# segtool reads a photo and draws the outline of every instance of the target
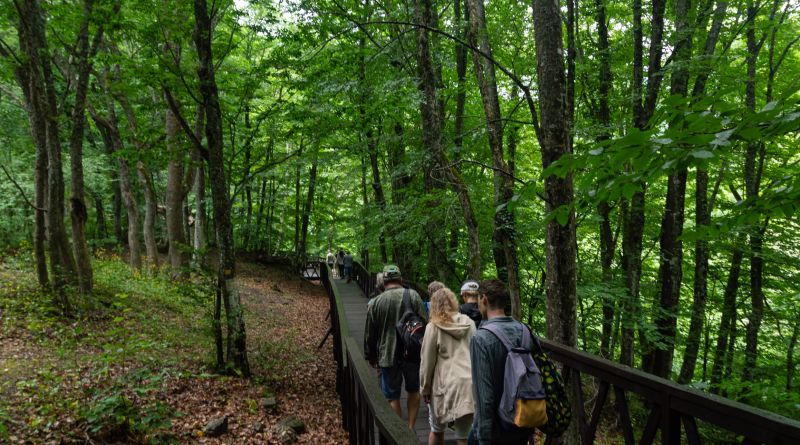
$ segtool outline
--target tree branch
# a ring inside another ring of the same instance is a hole
[[[180,108],[172,95],[168,87],[164,84],[162,84],[162,89],[166,97],[169,108],[177,118],[179,123],[190,141],[191,141],[195,148],[201,155],[207,163],[209,157],[207,148],[203,147],[201,141],[190,127],[180,111]]]
[[[461,159],[445,166],[437,168],[442,170],[451,168],[456,166],[462,163],[469,163],[478,165],[484,168],[490,169],[499,173],[500,173],[525,186],[529,185],[529,182],[519,178],[508,172],[502,169],[491,166],[483,163],[479,161],[468,159]]]
[[[241,191],[244,184],[248,182],[253,178],[259,174],[276,166],[285,162],[294,157],[299,155],[299,151],[294,151],[283,158],[279,160],[268,163],[260,167],[252,172],[247,176],[243,178],[235,184],[234,190],[233,197],[236,197]]]
[[[359,29],[366,25],[396,25],[422,28],[451,40],[475,52],[487,60],[494,65],[518,86],[524,93],[531,115],[531,123],[538,138],[540,130],[536,109],[531,95],[529,86],[523,83],[519,78],[503,65],[483,51],[458,37],[434,27],[426,25],[410,22],[390,20],[369,21],[361,23],[349,17],[346,18],[354,22]]]
[[[25,194],[24,190],[20,186],[13,178],[8,171],[4,165],[0,164],[0,166],[8,179],[10,180],[17,189],[24,200],[29,206],[35,210],[40,211],[46,212],[47,210],[35,206],[29,199]]]

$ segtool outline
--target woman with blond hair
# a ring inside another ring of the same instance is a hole
[[[475,325],[469,317],[458,312],[458,303],[453,292],[446,287],[433,293],[430,300],[430,322],[427,326],[422,344],[420,372],[421,393],[429,409],[431,430],[428,441],[428,445],[441,445],[444,441],[444,433],[447,425],[453,423],[456,434],[458,445],[466,445],[474,411],[469,342],[475,331]]]

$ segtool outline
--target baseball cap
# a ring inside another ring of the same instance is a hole
[[[383,276],[384,280],[392,280],[401,278],[401,273],[399,268],[395,265],[390,264],[383,267]]]
[[[479,285],[477,281],[473,280],[466,280],[462,285],[460,290],[461,292],[474,291],[478,291],[479,287]]]

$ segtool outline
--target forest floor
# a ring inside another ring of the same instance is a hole
[[[298,443],[328,444],[345,443],[348,435],[340,428],[341,411],[335,390],[335,368],[329,339],[319,351],[316,347],[328,329],[328,302],[324,289],[280,267],[246,263],[238,264],[240,290],[246,314],[248,354],[254,377],[249,379],[219,375],[213,371],[214,344],[210,326],[214,292],[208,281],[175,285],[161,274],[134,275],[119,258],[102,258],[95,261],[95,292],[90,300],[75,298],[78,315],[66,321],[56,313],[48,295],[38,292],[29,254],[0,257],[0,444],[143,443],[259,444],[280,442],[273,427],[290,414],[305,422],[308,432],[299,436]],[[204,437],[207,422],[227,415],[229,431],[219,438]],[[274,396],[277,408],[264,408],[264,400]]]

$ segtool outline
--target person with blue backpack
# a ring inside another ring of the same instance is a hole
[[[472,373],[475,408],[473,424],[468,443],[482,445],[499,444],[526,445],[534,432],[533,428],[514,425],[514,409],[516,404],[513,399],[510,405],[505,406],[507,397],[515,395],[506,395],[507,366],[511,352],[527,347],[527,358],[532,361],[530,350],[533,339],[529,330],[520,322],[505,314],[505,308],[511,296],[505,284],[498,280],[488,280],[480,283],[479,290],[478,305],[483,321],[473,336],[470,345],[470,360],[472,364]],[[530,390],[532,401],[540,400],[542,410],[544,406],[544,393],[539,380],[539,388],[535,388],[535,380],[533,384],[525,383],[523,389]],[[511,408],[512,414],[511,423],[506,416],[500,416],[505,408]]]

